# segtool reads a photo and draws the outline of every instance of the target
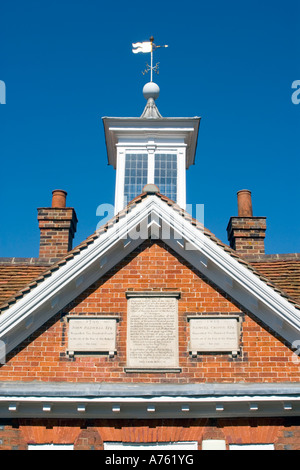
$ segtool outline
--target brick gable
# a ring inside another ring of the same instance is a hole
[[[145,241],[144,243],[77,298],[66,308],[40,328],[9,355],[7,363],[0,368],[0,381],[28,381],[107,382],[183,383],[224,382],[234,383],[241,382],[297,382],[300,377],[299,366],[291,361],[294,355],[281,339],[277,337],[248,313],[212,284],[162,242]],[[179,363],[182,373],[127,373],[123,370],[126,365],[127,303],[125,292],[131,289],[136,291],[159,290],[181,290],[181,297],[178,302],[179,322]],[[241,354],[234,358],[227,354],[201,354],[196,358],[191,357],[188,350],[189,330],[187,315],[191,313],[206,313],[208,312],[227,314],[242,312],[243,321],[242,326]],[[106,356],[86,356],[71,358],[66,354],[68,334],[67,315],[91,315],[100,314],[118,315],[117,354],[113,359]]]

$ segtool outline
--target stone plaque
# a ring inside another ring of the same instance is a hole
[[[128,322],[127,345],[127,367],[134,369],[170,369],[178,367],[178,312],[177,299],[173,297],[153,296],[149,297],[128,298]]]
[[[69,319],[68,349],[69,353],[80,352],[104,352],[113,353],[116,349],[116,319],[92,318],[77,317]]]
[[[239,325],[238,318],[207,318],[204,317],[200,318],[196,318],[190,319],[190,349],[193,353],[202,352],[231,352],[236,353],[239,349]]]

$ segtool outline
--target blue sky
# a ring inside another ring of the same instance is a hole
[[[205,225],[223,241],[227,242],[226,228],[230,217],[237,215],[237,191],[244,188],[252,191],[254,215],[267,217],[266,253],[300,252],[299,181],[300,140],[299,136],[300,106],[292,103],[292,82],[300,79],[299,42],[300,11],[299,0],[275,1],[183,1],[137,2],[86,0],[2,0],[0,8],[0,79],[6,83],[6,105],[0,105],[0,155],[1,163],[0,210],[0,257],[37,257],[39,242],[37,208],[50,206],[52,189],[65,189],[68,193],[68,205],[75,208],[79,221],[74,246],[92,233],[100,221],[95,212],[99,204],[114,202],[115,171],[108,166],[101,116],[140,116],[145,106],[142,89],[149,77],[141,75],[149,55],[131,53],[131,42],[146,41],[153,34],[156,44],[168,44],[170,48],[157,50],[154,60],[160,62],[160,74],[154,78],[162,90],[156,104],[164,117],[187,116],[202,116],[195,165],[187,171],[187,202],[191,204],[205,204]]]

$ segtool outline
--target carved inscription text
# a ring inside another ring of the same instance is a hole
[[[144,297],[138,298],[130,298],[128,301],[128,324],[127,347],[127,366],[131,368],[143,368],[148,369],[178,367],[178,318],[177,301],[175,298],[153,297],[150,298]]]
[[[68,350],[75,352],[110,352],[116,349],[116,319],[105,319],[101,318],[95,319],[84,319],[79,317],[78,319],[73,318],[69,320],[69,333]]]
[[[231,352],[239,350],[239,328],[237,318],[202,318],[190,319],[190,351],[197,352]]]

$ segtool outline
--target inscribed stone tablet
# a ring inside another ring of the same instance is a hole
[[[190,319],[190,351],[199,352],[231,352],[239,350],[239,330],[237,318],[198,318],[196,319]]]
[[[79,317],[79,318],[69,320],[69,333],[68,350],[75,352],[110,352],[116,349],[116,319],[84,319]]]
[[[175,298],[163,297],[140,297],[128,299],[128,322],[127,345],[127,368],[160,369],[178,367],[178,318],[177,301]]]

